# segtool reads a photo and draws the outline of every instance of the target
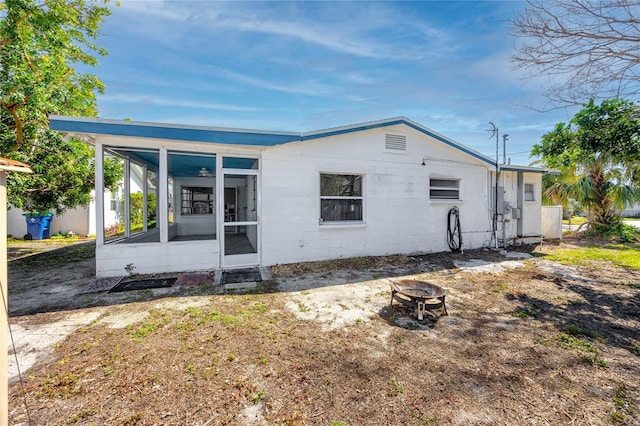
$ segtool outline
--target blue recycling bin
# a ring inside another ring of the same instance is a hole
[[[46,239],[50,238],[50,224],[54,214],[49,213],[44,215],[38,215],[24,214],[26,220],[27,226],[27,234],[23,235],[25,240],[39,240]]]

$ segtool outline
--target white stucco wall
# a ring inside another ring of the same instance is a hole
[[[50,235],[61,233],[66,234],[70,231],[77,235],[85,236],[96,235],[95,204],[92,200],[88,207],[80,207],[69,210],[62,215],[54,215],[51,224]],[[8,234],[16,238],[21,238],[26,234],[27,228],[25,219],[23,215],[24,211],[16,208],[12,208],[7,211],[7,216]],[[115,211],[110,210],[110,202],[111,194],[108,192],[104,194],[105,200],[105,222],[109,225],[116,224],[118,220]],[[92,191],[92,197],[96,194]]]
[[[624,207],[626,208],[621,211],[621,215],[624,217],[640,217],[640,203],[636,203],[632,205],[627,205]]]
[[[50,236],[61,232],[65,234],[71,231],[78,235],[88,236],[95,233],[95,225],[92,233],[91,227],[90,213],[88,208],[78,208],[66,211],[62,216],[54,215],[51,223]],[[16,238],[22,238],[27,232],[27,227],[25,218],[23,215],[24,211],[16,208],[11,208],[7,213],[8,234]]]
[[[541,203],[542,185],[542,173],[524,173],[524,184],[534,184],[535,201],[524,201],[523,218],[523,236],[538,236],[542,235],[541,223],[542,207]]]
[[[257,190],[260,235],[249,234],[250,239],[259,244],[259,263],[266,266],[274,264],[371,255],[406,254],[448,251],[447,234],[447,214],[454,205],[459,208],[464,247],[468,249],[491,245],[491,178],[493,171],[488,164],[406,126],[399,125],[262,148],[105,136],[98,138],[104,145],[174,150],[237,156],[254,156],[260,158],[259,185]],[[165,243],[97,244],[97,276],[124,275],[126,265],[133,264],[137,273],[167,272],[216,269],[222,265],[220,245],[224,238],[213,240],[169,242]],[[363,178],[364,219],[362,223],[344,224],[320,224],[320,175],[324,173],[361,174]],[[460,200],[429,200],[429,178],[459,179]],[[525,234],[540,234],[540,208],[537,200],[523,206],[523,229]],[[384,145],[386,133],[407,135],[408,149],[406,153],[387,152]],[[506,201],[517,207],[518,172],[503,173]],[[221,222],[223,215],[223,186],[219,159],[218,179],[215,183],[216,217]],[[177,232],[202,233],[202,225],[176,216]],[[524,182],[540,185],[540,174],[524,172]],[[507,223],[507,238],[517,237],[516,221]],[[175,189],[177,195],[181,183],[177,180]],[[223,225],[216,223],[219,236]]]
[[[144,274],[163,272],[174,272],[216,269],[220,267],[220,252],[218,240],[201,240],[199,241],[175,241],[165,244],[155,243],[121,244],[106,244],[96,251],[96,276],[100,277],[115,276],[124,276],[128,272],[123,268],[131,263],[135,268],[133,272]]]
[[[500,186],[504,187],[504,201],[509,203],[512,208],[521,208],[520,218],[516,219],[512,213],[505,214],[505,224],[507,240],[510,245],[515,241],[529,238],[539,238],[542,234],[540,225],[541,217],[541,173],[523,173],[522,184],[521,191],[524,191],[524,185],[529,184],[534,185],[534,201],[528,201],[524,200],[524,192],[522,195],[522,201],[518,201],[518,172],[508,171],[503,171],[501,174]],[[518,233],[518,220],[522,225],[522,230],[521,234]],[[501,236],[501,229],[499,233]]]
[[[479,247],[489,241],[491,225],[489,218],[487,192],[487,166],[481,163],[469,164],[470,159],[459,151],[432,140],[427,136],[402,127],[372,130],[317,140],[284,145],[264,150],[262,161],[262,261],[264,265],[355,256],[434,252],[449,250],[446,237],[447,213],[452,206],[459,206],[462,227],[465,248]],[[364,223],[349,225],[324,225],[319,223],[320,209],[320,172],[363,174],[364,211]],[[460,201],[429,201],[429,177],[460,179]],[[389,153],[384,150],[385,133],[400,133],[408,136],[408,154]],[[421,165],[423,157],[427,157],[425,165]]]

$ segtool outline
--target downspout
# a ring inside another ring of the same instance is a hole
[[[523,235],[523,229],[524,207],[524,183],[523,172],[519,171],[517,174],[517,207],[520,212],[520,216],[517,220],[517,237],[522,239]]]

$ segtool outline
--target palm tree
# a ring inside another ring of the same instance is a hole
[[[535,145],[531,153],[541,157],[536,163],[557,169],[559,173],[543,176],[543,193],[546,200],[566,206],[569,200],[573,198],[581,204],[587,212],[587,218],[590,225],[616,226],[621,220],[619,213],[628,204],[640,201],[640,108],[632,103],[620,100],[607,100],[597,107],[592,101],[567,124],[557,124],[554,130],[544,135],[540,144]]]

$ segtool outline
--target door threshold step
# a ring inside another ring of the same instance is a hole
[[[256,287],[258,283],[264,280],[263,273],[263,268],[253,267],[255,268],[247,268],[223,270],[220,276],[220,283],[224,289],[233,290],[251,289]]]

